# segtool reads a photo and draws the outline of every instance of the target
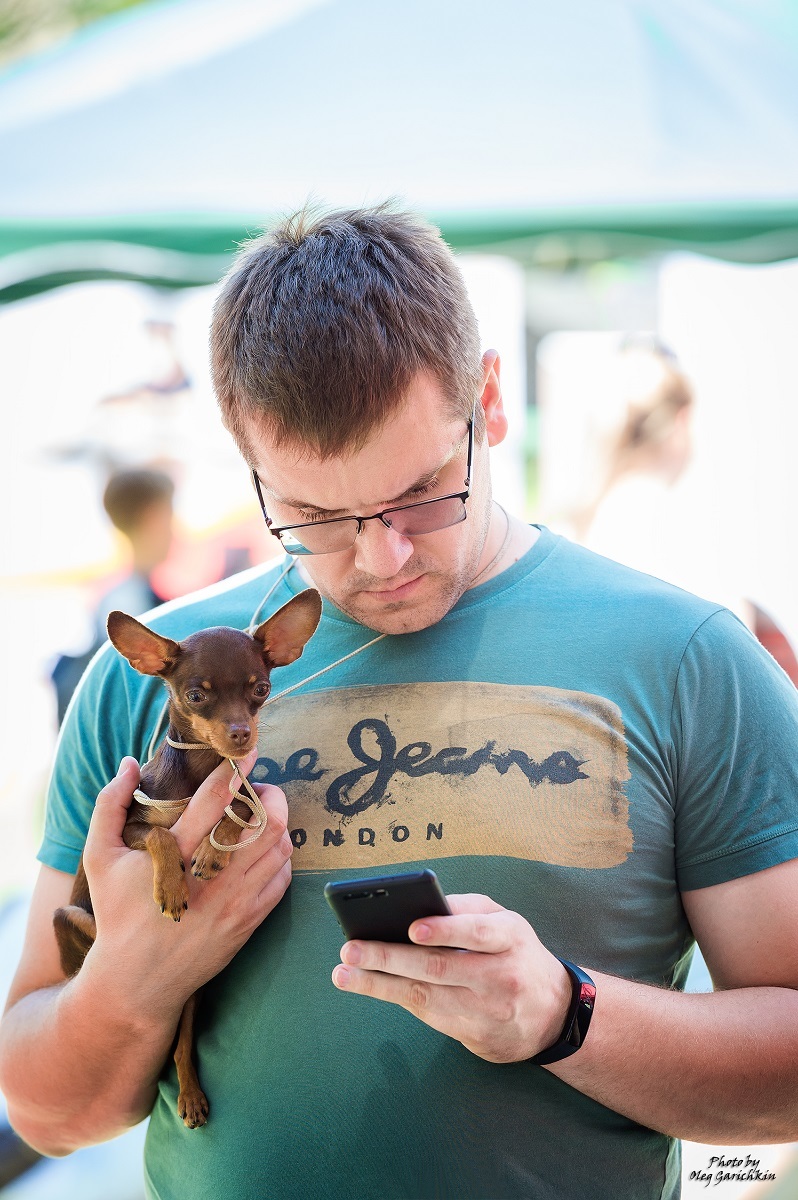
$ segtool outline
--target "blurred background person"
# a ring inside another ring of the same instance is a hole
[[[174,538],[173,519],[174,482],[166,472],[150,468],[132,468],[115,471],[107,482],[103,496],[103,506],[113,525],[128,545],[130,564],[125,575],[99,598],[94,617],[93,641],[87,650],[77,655],[61,654],[52,670],[52,680],[56,691],[58,722],[60,726],[75,687],[93,655],[106,639],[106,622],[109,613],[117,608],[136,617],[160,604],[167,598],[160,595],[153,585],[151,573],[168,558]]]
[[[108,614],[117,608],[136,616],[163,602],[165,598],[158,593],[152,582],[152,572],[167,559],[174,539],[174,482],[168,474],[157,469],[140,468],[115,471],[109,479],[103,494],[103,506],[112,523],[129,545],[131,559],[129,572],[99,599],[96,616],[98,636],[106,640],[105,624]]]
[[[680,521],[675,520],[673,488],[686,469],[691,457],[691,419],[694,399],[691,387],[670,351],[653,340],[649,343],[628,341],[619,351],[607,389],[608,402],[603,408],[603,428],[598,435],[596,449],[601,461],[597,491],[575,519],[575,532],[581,541],[597,552],[688,588],[688,575],[694,574],[689,561],[691,549]]]
[[[637,335],[624,340],[611,366],[595,441],[600,463],[594,494],[573,519],[574,535],[590,549],[690,591],[725,604],[743,620],[798,686],[798,660],[783,629],[751,597],[740,594],[733,581],[734,571],[719,569],[717,557],[708,553],[701,512],[693,497],[678,488],[692,460],[695,394],[673,351],[656,339]]]

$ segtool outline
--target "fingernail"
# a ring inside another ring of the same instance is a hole
[[[334,970],[332,978],[335,985],[341,989],[348,987],[350,980],[350,973],[344,968],[339,966]]]
[[[119,766],[116,777],[119,778],[126,774],[128,772],[130,765],[129,761],[127,759],[123,759]]]
[[[414,925],[411,936],[416,941],[423,941],[428,940],[431,936],[432,931],[428,925],[422,923],[420,924]]]
[[[344,946],[342,950],[342,954],[346,963],[350,965],[357,965],[361,962],[362,956],[362,950],[355,942]]]

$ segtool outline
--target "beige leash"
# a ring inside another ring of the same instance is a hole
[[[245,821],[236,814],[231,805],[225,807],[225,815],[242,828],[256,830],[251,836],[241,841],[228,845],[219,843],[214,836],[224,818],[217,822],[210,834],[209,839],[213,847],[224,852],[231,852],[251,844],[261,835],[267,825],[267,816],[260,799],[248,779],[240,774],[236,760],[227,758],[234,772],[227,789],[233,798],[243,801],[250,809],[254,817],[254,821]],[[166,811],[186,808],[189,798],[170,801],[159,801],[146,796],[140,789],[136,789],[133,794],[135,799],[144,806]],[[167,735],[166,742],[175,749],[185,750],[212,749],[207,744],[177,742]],[[250,795],[243,795],[237,788],[237,777]]]

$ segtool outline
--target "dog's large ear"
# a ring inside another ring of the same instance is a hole
[[[160,635],[145,626],[128,614],[115,609],[110,613],[107,620],[107,629],[110,640],[117,649],[130,663],[133,668],[142,674],[166,676],[175,664],[180,651],[179,643]]]
[[[305,645],[317,628],[321,616],[322,606],[320,594],[314,589],[309,589],[294,597],[253,632],[252,636],[263,645],[264,658],[269,666],[281,666],[289,664],[301,656]]]

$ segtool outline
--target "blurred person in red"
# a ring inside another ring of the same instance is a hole
[[[128,468],[115,471],[108,480],[103,495],[103,505],[112,523],[129,545],[130,565],[125,575],[99,598],[95,609],[93,639],[89,648],[80,655],[60,655],[51,674],[56,693],[59,726],[62,722],[70,699],[89,661],[106,639],[106,619],[116,608],[136,617],[163,603],[164,599],[153,586],[152,572],[168,558],[173,539],[173,510],[174,482],[167,473],[151,468]]]

